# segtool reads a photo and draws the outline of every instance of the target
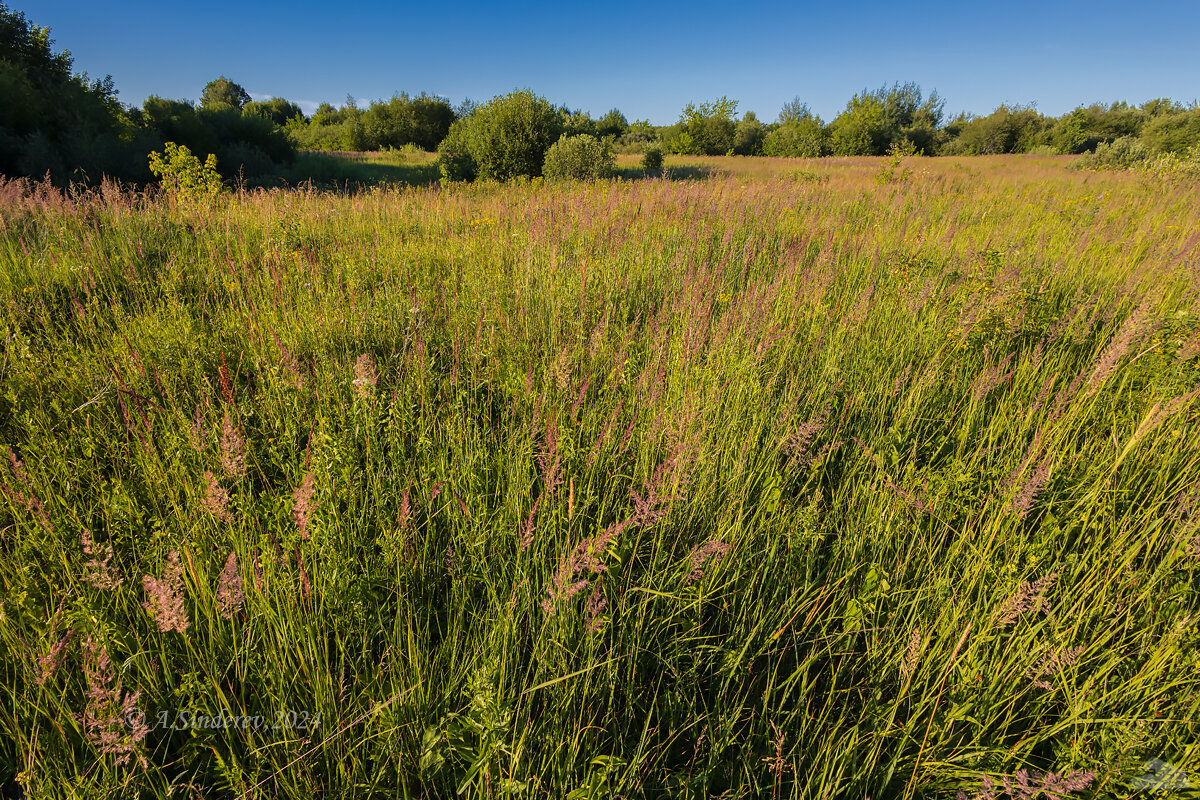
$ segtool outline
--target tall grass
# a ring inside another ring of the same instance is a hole
[[[1194,184],[1150,185],[1135,175],[1068,172],[1057,159],[913,160],[903,182],[876,181],[882,160],[705,160],[702,180],[624,180],[589,186],[530,185],[243,193],[205,210],[107,190],[68,198],[1,185],[0,279],[5,343],[0,375],[0,598],[0,793],[42,797],[202,796],[207,797],[870,797],[1033,796],[1038,791],[1121,798],[1151,757],[1195,771],[1200,710],[1198,463],[1200,195]],[[199,717],[262,716],[266,729],[218,724]]]

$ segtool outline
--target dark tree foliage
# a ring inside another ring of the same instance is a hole
[[[763,154],[771,157],[814,158],[828,155],[830,151],[829,136],[827,128],[820,118],[812,113],[807,105],[797,98],[785,104],[779,115],[779,126],[768,133],[763,143]]]
[[[85,75],[72,75],[72,59],[68,51],[54,53],[48,28],[33,25],[24,15],[0,4],[0,125],[0,170],[3,174],[42,176],[48,173],[59,185],[69,180],[96,181],[104,174],[128,178],[148,177],[148,169],[141,161],[139,132],[126,120],[111,78],[92,81]]]
[[[989,115],[981,117],[960,116],[945,126],[946,137],[950,140],[942,151],[948,154],[982,155],[1027,152],[1044,143],[1046,135],[1054,121],[1039,114],[1032,106],[1014,106],[1002,105]]]
[[[1145,120],[1144,112],[1123,102],[1106,106],[1099,104],[1078,107],[1068,114],[1058,119],[1049,133],[1050,142],[1059,152],[1072,154],[1092,151],[1102,142],[1106,143],[1122,137],[1138,135]]]
[[[559,106],[558,111],[564,135],[569,136],[587,135],[594,138],[598,135],[596,122],[589,113],[581,110],[573,110],[566,106]]]
[[[501,180],[542,174],[547,150],[564,135],[579,153],[594,140],[626,152],[645,152],[652,147],[687,155],[760,155],[787,157],[818,157],[826,155],[884,155],[895,145],[933,155],[979,155],[1033,152],[1072,154],[1093,153],[1102,146],[1111,157],[1115,141],[1123,153],[1184,153],[1200,145],[1200,108],[1160,97],[1137,106],[1122,102],[1081,106],[1057,118],[1041,114],[1032,106],[1002,105],[983,117],[963,114],[946,121],[943,101],[934,91],[927,98],[916,83],[896,83],[856,94],[830,124],[823,123],[798,97],[784,104],[775,123],[763,124],[752,111],[737,119],[737,102],[726,98],[685,107],[674,125],[657,127],[644,120],[631,122],[615,107],[596,120],[584,112],[553,104],[527,91],[497,97],[482,107],[468,99],[456,106],[437,96],[399,94],[361,109],[351,96],[340,109],[324,102],[309,119],[295,103],[279,97],[253,102],[244,88],[223,75],[205,85],[198,107],[191,102],[150,96],[140,108],[123,108],[111,79],[95,80],[73,73],[70,52],[54,52],[50,33],[0,1],[0,174],[48,176],[60,185],[70,181],[96,182],[104,175],[135,181],[151,180],[146,156],[169,140],[186,146],[201,159],[213,153],[223,175],[268,176],[294,159],[296,148],[354,151],[411,147],[437,151],[444,176],[457,180],[477,177]]]
[[[295,148],[285,131],[268,117],[240,111],[227,105],[197,108],[185,101],[164,99],[152,95],[145,102],[137,118],[144,127],[154,133],[161,142],[170,141],[186,146],[202,160],[210,153],[217,157],[219,171],[228,178],[240,172],[246,176],[259,176],[269,174],[279,165],[294,161]]]
[[[251,100],[250,96],[243,87],[223,76],[221,76],[206,85],[201,96],[200,106],[205,109],[233,108],[240,111]]]
[[[294,119],[300,119],[303,123],[304,115],[299,106],[283,98],[273,97],[265,101],[253,101],[246,103],[243,109],[243,113],[265,117],[277,125],[284,126]]]
[[[613,108],[600,118],[596,123],[596,135],[603,137],[609,136],[620,137],[624,135],[630,127],[627,118],[618,109]]]
[[[413,145],[432,152],[445,137],[456,117],[454,109],[446,100],[423,93],[414,97],[402,92],[387,101],[374,101],[364,111],[350,97],[340,110],[327,103],[322,104],[307,123],[289,122],[289,131],[299,145],[307,149],[340,150],[375,150]]]

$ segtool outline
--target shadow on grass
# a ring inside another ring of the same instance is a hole
[[[301,151],[293,164],[281,170],[279,174],[250,180],[246,183],[253,188],[292,188],[307,185],[319,190],[353,193],[377,186],[392,185],[425,186],[437,183],[440,177],[434,153],[407,154],[388,152],[347,152]],[[703,180],[719,171],[716,167],[706,164],[667,165],[665,171],[647,172],[638,164],[618,164],[613,177],[631,181],[665,177],[672,181]]]
[[[439,175],[433,154],[407,155],[387,153],[343,153],[307,151],[298,154],[295,163],[284,169],[277,175],[255,181],[256,185],[268,188],[295,187],[310,183],[316,189],[351,193],[376,186],[396,185],[422,186],[437,182]]]
[[[682,165],[666,167],[665,172],[646,172],[639,166],[618,166],[614,172],[614,177],[618,177],[624,180],[639,180],[665,177],[669,180],[675,181],[690,180],[702,180],[714,174],[718,170],[706,165]]]

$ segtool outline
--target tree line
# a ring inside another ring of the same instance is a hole
[[[630,152],[662,151],[683,155],[729,155],[799,157],[883,155],[896,147],[929,155],[978,155],[1008,153],[1084,154],[1114,142],[1134,142],[1148,152],[1180,153],[1200,144],[1200,108],[1161,98],[1136,106],[1123,102],[1081,106],[1059,117],[1043,115],[1032,106],[1002,105],[987,115],[945,115],[945,101],[935,92],[926,96],[916,83],[898,83],[856,93],[836,117],[827,123],[798,98],[784,104],[773,121],[763,122],[752,110],[738,116],[738,101],[725,97],[686,106],[672,125],[656,126],[645,120],[630,121],[616,108],[597,118],[520,91],[520,107],[497,111],[497,98],[483,106],[466,99],[455,106],[441,96],[401,94],[361,106],[351,97],[340,108],[325,102],[310,115],[284,97],[255,102],[242,86],[223,76],[208,83],[197,102],[151,96],[139,108],[121,105],[111,78],[97,80],[73,72],[69,52],[54,53],[49,32],[0,2],[0,174],[49,176],[57,182],[97,180],[101,175],[142,182],[151,180],[146,155],[169,141],[184,145],[201,158],[213,154],[225,176],[269,176],[294,160],[297,150],[439,150],[452,175],[511,173],[511,165],[493,170],[482,149],[495,150],[495,159],[511,161],[521,145],[480,139],[484,135],[533,136],[543,158],[551,143],[539,139],[585,136],[604,142],[607,151]],[[525,116],[512,124],[500,120],[514,114]],[[519,169],[540,175],[539,166]]]

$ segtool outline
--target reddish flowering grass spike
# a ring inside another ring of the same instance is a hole
[[[577,394],[577,396],[571,408],[570,417],[573,421],[576,417],[585,399],[592,379],[589,375],[583,382]]]
[[[618,454],[624,454],[628,448],[631,437],[638,418],[638,411],[635,412],[624,432],[618,446],[617,451]]]
[[[459,508],[460,512],[466,519],[469,522],[472,518],[468,507],[461,497],[459,497],[456,493],[452,492],[452,494]]]
[[[300,595],[302,600],[308,600],[312,595],[312,589],[309,576],[305,568],[298,544],[294,548],[294,555],[297,567],[300,584]]]
[[[783,453],[788,456],[790,464],[802,468],[808,465],[813,459],[809,450],[816,436],[825,429],[824,414],[819,414],[817,418],[810,422],[803,424],[785,438],[779,447]]]
[[[873,450],[866,444],[856,436],[850,436],[851,440],[855,442],[863,453],[878,466],[878,460]]]
[[[886,478],[884,478],[884,483],[898,495],[906,504],[911,509],[921,514],[926,515],[932,513],[932,507],[928,500],[918,492],[910,492],[898,486]]]
[[[602,578],[597,578],[594,587],[585,607],[585,624],[588,632],[598,632],[603,624],[603,612],[607,605],[602,588]]]
[[[231,376],[224,352],[221,353],[221,364],[219,368],[219,377],[222,397],[227,404],[231,406],[235,405],[236,399],[232,384]]]
[[[1046,378],[1042,385],[1030,411],[1031,415],[1039,409],[1043,407],[1049,397],[1050,392],[1054,383],[1058,377],[1058,372]]]
[[[24,507],[26,511],[36,516],[40,525],[47,530],[51,528],[44,505],[32,490],[29,477],[22,461],[18,459],[11,448],[7,448],[10,467],[15,488],[0,480],[0,493],[9,498],[15,505]]]
[[[524,397],[527,399],[533,395],[533,366],[532,362],[529,366],[525,375],[523,386]]]
[[[1021,583],[1016,592],[1005,601],[997,613],[996,627],[1003,628],[1014,622],[1021,616],[1030,611],[1040,611],[1044,613],[1049,613],[1049,607],[1045,597],[1046,592],[1053,586],[1058,576],[1057,573],[1051,573],[1035,581]]]
[[[261,563],[260,552],[256,544],[254,552],[253,569],[254,567],[254,585],[255,589],[261,592],[265,586]]]
[[[219,579],[217,595],[217,608],[223,618],[230,619],[240,610],[245,600],[244,584],[239,572],[235,553],[231,551],[226,561]]]
[[[406,487],[401,497],[398,517],[397,520],[397,525],[400,530],[406,530],[410,521],[412,512],[410,500],[411,486]]]
[[[617,418],[624,405],[624,398],[622,398],[610,413],[605,425],[600,435],[595,441],[590,450],[587,464],[588,470],[592,467],[599,454],[601,448],[607,441],[615,424]]]
[[[715,563],[721,561],[733,545],[729,543],[717,540],[711,540],[701,545],[694,546],[689,553],[689,561],[690,571],[685,582],[691,584],[698,580],[703,576],[706,563],[710,562]]]
[[[902,659],[900,669],[902,678],[907,679],[915,670],[918,665],[920,657],[922,653],[924,644],[923,634],[920,628],[916,627],[913,631],[910,637],[906,651]]]
[[[207,431],[202,409],[200,405],[196,404],[193,417],[189,425],[188,432],[189,443],[195,451],[199,452],[204,450],[207,445]]]
[[[1012,502],[1012,510],[1017,514],[1019,518],[1024,519],[1035,504],[1037,498],[1044,488],[1048,480],[1051,467],[1050,457],[1046,457],[1037,467]]]
[[[367,398],[373,396],[378,382],[378,371],[373,357],[367,352],[358,357],[354,366],[355,377],[352,382],[355,396],[361,398]]]
[[[995,783],[990,775],[985,774],[981,776],[981,791],[968,799],[966,794],[960,790],[956,796],[957,800],[997,800],[996,787]]]
[[[296,527],[302,539],[308,539],[310,535],[309,529],[312,516],[315,509],[314,498],[315,493],[314,474],[310,471],[305,476],[300,486],[293,491],[293,516]]]
[[[912,369],[912,363],[910,362],[901,373],[893,382],[892,386],[889,392],[889,398],[894,398],[898,396],[904,385],[908,382]]]
[[[147,598],[143,606],[154,620],[159,630],[163,632],[176,631],[182,634],[186,632],[190,626],[190,620],[186,611],[182,568],[177,551],[171,551],[161,580],[148,576],[143,576],[143,585]]]
[[[291,378],[297,391],[303,390],[303,376],[299,362],[295,357],[286,347],[273,330],[272,336],[276,345],[280,352],[280,362],[283,369]]]
[[[247,457],[245,443],[238,428],[233,422],[228,413],[223,416],[222,428],[220,440],[220,459],[223,471],[229,478],[240,478],[245,474]]]
[[[1186,362],[1200,355],[1200,330],[1197,333],[1193,334],[1189,340],[1182,345],[1180,347],[1176,354],[1176,359],[1181,362]]]
[[[768,764],[768,769],[774,774],[777,782],[784,773],[790,771],[791,767],[787,763],[784,757],[785,740],[782,732],[772,720],[771,727],[774,735],[771,741],[774,747],[775,752],[773,757],[765,757],[760,760]]]
[[[543,495],[539,495],[535,500],[524,526],[520,547],[520,551],[523,552],[531,546],[534,538],[533,531],[535,518]]]
[[[1004,373],[1004,370],[1016,354],[1015,351],[1010,353],[998,364],[986,366],[977,376],[972,385],[972,402],[978,403],[991,391],[1004,383],[1014,374],[1015,370]]]
[[[226,523],[232,523],[232,518],[228,510],[229,498],[227,493],[220,485],[211,471],[204,471],[204,481],[206,485],[206,492],[203,504],[206,510],[215,518]]]
[[[1074,664],[1086,649],[1081,646],[1061,649],[1039,659],[1036,665],[1030,667],[1026,672],[1026,677],[1032,679],[1033,685],[1044,690],[1049,690],[1054,688],[1048,679],[1060,674],[1063,669]]]
[[[1094,781],[1097,774],[1093,771],[1084,771],[1080,770],[1063,773],[1048,773],[1040,778],[1040,791],[1047,800],[1064,800],[1068,794],[1085,791]]]
[[[52,619],[49,632],[49,638],[52,642],[50,650],[47,654],[38,658],[35,682],[38,686],[44,685],[47,680],[54,675],[61,666],[68,653],[67,649],[75,635],[75,630],[68,630],[56,639],[57,628],[65,605],[65,596],[60,602]]]
[[[565,553],[561,556],[551,585],[547,588],[548,598],[543,601],[542,607],[549,617],[554,615],[557,604],[573,597],[586,589],[590,583],[590,576],[602,573],[607,569],[602,558],[621,532],[629,525],[631,521],[626,521],[611,526],[598,536],[582,540],[569,554]]]
[[[432,505],[440,494],[447,482],[445,481],[438,481],[432,488],[430,493],[429,504]]]
[[[1142,302],[1124,323],[1117,333],[1101,353],[1087,379],[1087,390],[1089,395],[1098,390],[1100,386],[1115,370],[1120,361],[1131,349],[1150,330],[1150,305],[1148,300]]]
[[[26,485],[28,482],[28,475],[24,467],[23,461],[17,458],[16,454],[10,447],[6,447],[6,451],[10,464],[10,468],[14,482],[20,485]]]
[[[452,368],[450,378],[451,385],[456,385],[458,382],[458,377],[460,366],[460,348],[459,339],[456,335],[453,340],[453,355]]]
[[[123,580],[112,563],[115,554],[110,540],[103,550],[95,544],[89,530],[83,529],[81,533],[81,543],[84,553],[89,559],[84,565],[84,580],[97,588],[109,590],[115,589],[123,584]]]
[[[138,753],[139,746],[150,730],[142,721],[138,703],[142,692],[126,692],[116,677],[107,649],[88,636],[83,641],[83,667],[88,687],[86,695],[88,701],[84,711],[77,716],[90,743],[104,756],[115,756],[112,766],[119,768],[127,764],[132,756]],[[145,758],[139,755],[139,760],[144,764]]]
[[[551,497],[555,496],[563,480],[560,454],[558,450],[557,426],[552,418],[547,424],[544,435],[544,443],[541,451],[537,458],[538,467],[543,479],[544,492]]]

